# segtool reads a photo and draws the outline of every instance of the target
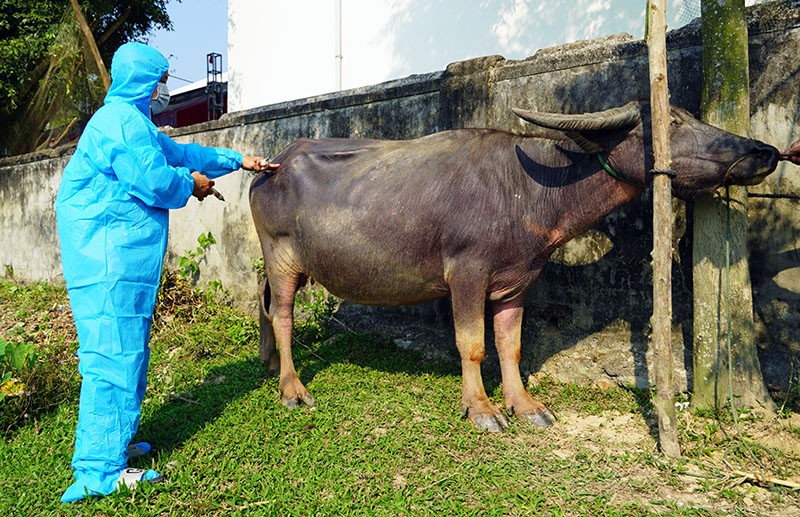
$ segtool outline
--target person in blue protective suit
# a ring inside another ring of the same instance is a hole
[[[123,484],[133,488],[137,482],[160,480],[156,471],[127,468],[127,449],[138,428],[149,357],[149,334],[167,241],[169,209],[183,207],[192,195],[201,200],[212,193],[213,179],[241,168],[263,172],[278,167],[257,156],[243,156],[234,150],[177,143],[158,131],[150,119],[150,101],[159,98],[159,82],[168,71],[168,61],[157,50],[140,43],[125,43],[115,52],[111,68],[112,82],[103,106],[91,117],[64,172],[55,204],[64,274],[78,335],[79,371],[82,377],[74,454],[72,459],[75,481],[64,493],[61,501],[70,502],[92,495],[107,495]]]

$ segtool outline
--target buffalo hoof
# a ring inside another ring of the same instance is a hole
[[[545,427],[549,427],[556,421],[556,417],[554,415],[549,409],[546,408],[543,410],[531,413],[519,415],[523,418],[528,422],[538,426]]]
[[[315,406],[315,400],[310,394],[306,393],[292,398],[284,398],[282,402],[284,406],[290,409],[294,409],[302,405],[307,405],[305,406],[311,407]]]
[[[509,420],[502,414],[497,415],[485,414],[474,417],[470,417],[470,419],[477,428],[483,431],[496,432],[501,432],[509,427]]]

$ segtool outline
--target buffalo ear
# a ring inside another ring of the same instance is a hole
[[[604,150],[604,148],[598,144],[592,141],[583,134],[579,132],[575,131],[564,131],[565,135],[575,142],[582,150],[588,153],[598,153]]]

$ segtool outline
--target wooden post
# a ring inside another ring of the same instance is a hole
[[[110,78],[101,56],[95,40],[77,1],[78,0],[71,0],[72,8],[83,33],[85,39],[95,61],[104,85],[107,92],[110,87]]]
[[[669,457],[679,457],[681,453],[677,435],[677,425],[674,401],[673,362],[672,353],[672,302],[671,291],[673,214],[670,177],[665,174],[656,174],[653,178],[653,314],[652,318],[654,355],[655,359],[656,392],[655,405],[657,412],[659,428],[659,441],[662,452]],[[666,62],[666,15],[665,0],[650,0],[648,7],[648,21],[647,38],[649,61],[651,96],[652,134],[655,170],[668,171],[671,164],[671,155],[668,132],[670,123],[670,114]]]

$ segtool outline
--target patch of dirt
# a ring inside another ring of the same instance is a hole
[[[589,492],[607,494],[615,506],[627,503],[648,504],[656,514],[666,510],[658,502],[676,503],[679,507],[701,509],[716,515],[733,514],[767,516],[800,516],[800,491],[775,482],[783,482],[800,487],[800,455],[799,415],[786,420],[774,419],[743,423],[742,438],[721,432],[722,446],[709,445],[709,454],[703,454],[696,439],[681,435],[681,444],[685,449],[681,459],[670,461],[657,451],[657,431],[655,422],[648,423],[642,416],[634,413],[605,412],[599,415],[589,415],[562,410],[555,425],[545,433],[535,433],[536,447],[550,447],[554,461],[583,462],[595,466],[599,463],[614,472],[607,479],[576,480],[576,485],[585,486]],[[696,424],[708,425],[707,419],[697,419],[688,413],[680,415],[682,430]],[[753,457],[737,452],[746,441],[755,451]],[[631,464],[630,455],[651,459]]]
[[[787,454],[800,457],[800,438],[797,431],[800,430],[800,414],[793,414],[788,418],[765,423],[756,423],[748,425],[748,436],[758,444],[765,447],[780,450]],[[800,483],[800,470],[796,474],[798,483]]]

